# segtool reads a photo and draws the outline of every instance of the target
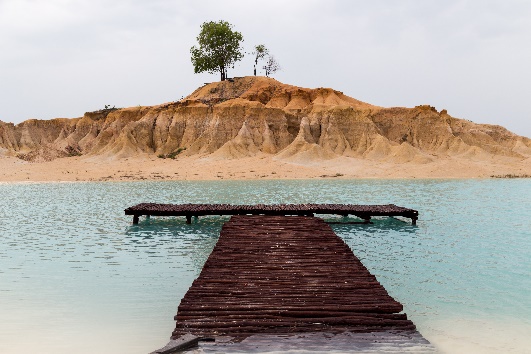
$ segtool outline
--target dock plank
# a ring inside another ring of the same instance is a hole
[[[218,242],[205,264],[199,276],[182,299],[175,317],[176,325],[171,338],[178,338],[187,333],[202,337],[223,336],[245,337],[257,334],[282,334],[308,332],[347,332],[416,331],[415,325],[402,312],[403,306],[389,295],[385,289],[352,252],[342,239],[320,218],[297,216],[256,216],[236,215],[223,225]]]
[[[221,204],[171,204],[149,203],[141,203],[125,209],[125,215],[134,215],[134,223],[138,223],[138,217],[143,215],[158,216],[186,216],[188,221],[193,216],[218,215],[273,215],[284,216],[289,215],[312,216],[316,214],[354,215],[367,221],[376,216],[385,216],[394,217],[399,216],[411,219],[412,223],[415,224],[418,218],[418,211],[413,209],[403,207],[392,204],[382,205],[329,204],[267,204],[245,205]]]

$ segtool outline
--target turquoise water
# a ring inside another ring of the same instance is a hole
[[[419,210],[420,218],[417,227],[394,219],[377,219],[373,225],[332,225],[337,233],[347,242],[354,252],[396,299],[404,304],[405,311],[424,336],[444,352],[452,353],[471,352],[527,352],[531,346],[531,247],[531,180],[305,180],[296,181],[136,182],[11,184],[0,184],[0,315],[0,353],[146,353],[165,344],[174,326],[173,318],[179,301],[197,275],[215,244],[220,227],[227,217],[206,217],[189,226],[180,218],[150,218],[133,227],[130,217],[123,216],[123,209],[140,202],[183,203],[318,203],[395,204]]]

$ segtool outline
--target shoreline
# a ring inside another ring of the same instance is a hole
[[[361,177],[351,178],[325,178],[316,177],[312,178],[282,178],[274,179],[270,178],[250,179],[196,179],[192,180],[178,179],[166,179],[124,180],[46,180],[40,181],[36,180],[20,181],[0,181],[0,185],[26,185],[49,184],[66,184],[89,183],[130,183],[153,182],[218,182],[222,181],[231,182],[242,182],[246,181],[250,182],[261,181],[290,181],[313,180],[335,180],[352,181],[354,180],[365,181],[369,180],[374,181],[409,181],[413,180],[428,181],[445,181],[492,180],[512,180],[531,179],[531,177],[502,178],[498,177],[419,177],[421,178],[412,177],[378,178],[380,177],[365,178]]]
[[[111,157],[99,156],[65,157],[46,162],[29,162],[13,157],[0,157],[0,184],[9,183],[79,182],[134,181],[205,181],[238,180],[248,181],[261,180],[342,179],[397,179],[486,179],[529,178],[531,174],[531,159],[519,160],[501,157],[487,161],[464,158],[450,157],[424,164],[410,163],[400,164],[341,156],[336,158],[324,160],[279,160],[270,155],[263,154],[258,156],[236,159],[217,159],[211,155],[180,157],[173,159],[163,159],[148,155],[121,159]]]

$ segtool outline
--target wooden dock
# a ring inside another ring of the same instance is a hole
[[[402,312],[403,306],[389,295],[385,289],[352,252],[346,243],[320,218],[300,216],[251,216],[237,215],[223,225],[218,242],[205,264],[199,276],[182,299],[175,317],[176,326],[171,339],[177,339],[188,333],[201,337],[229,336],[243,338],[258,334],[274,335],[304,333],[348,333],[398,332],[421,336],[416,331],[415,325]]]
[[[125,209],[125,215],[133,215],[133,224],[138,224],[140,216],[186,216],[187,223],[191,223],[192,217],[211,215],[270,215],[285,216],[289,215],[308,216],[313,216],[316,214],[332,214],[346,216],[353,215],[362,219],[367,223],[375,216],[385,216],[394,217],[399,216],[411,219],[412,224],[415,225],[418,218],[418,211],[411,209],[390,204],[386,205],[364,205],[342,204],[272,204],[268,205],[264,204],[250,205],[214,204],[172,204],[142,203]]]

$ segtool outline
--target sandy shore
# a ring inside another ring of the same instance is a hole
[[[531,159],[518,161],[499,158],[491,161],[450,158],[443,158],[431,163],[421,164],[405,163],[401,165],[347,157],[340,157],[328,160],[310,161],[294,161],[278,160],[269,155],[262,156],[237,159],[216,159],[210,156],[179,157],[175,159],[163,159],[153,156],[148,156],[120,159],[97,156],[60,158],[49,162],[31,163],[12,157],[0,157],[0,182],[17,182],[30,181],[34,182],[69,181],[123,181],[146,180],[223,180],[290,179],[335,178],[349,179],[356,178],[486,178],[509,174],[521,176],[531,174]]]

